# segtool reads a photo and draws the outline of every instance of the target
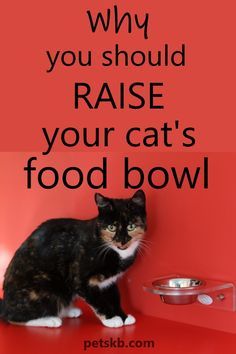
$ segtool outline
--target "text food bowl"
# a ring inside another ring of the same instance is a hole
[[[164,303],[169,304],[182,305],[194,303],[197,300],[198,292],[205,284],[203,280],[192,278],[175,277],[171,278],[170,277],[166,278],[161,278],[153,281],[152,284],[154,292],[160,295],[161,298]]]

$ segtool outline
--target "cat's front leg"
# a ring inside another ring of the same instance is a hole
[[[93,309],[98,318],[100,319],[104,326],[115,328],[120,327],[124,325],[130,325],[136,322],[135,318],[131,315],[127,315],[122,309],[120,305],[120,296],[118,288],[114,283],[108,287],[100,289],[98,286],[89,286],[84,297],[87,302]]]
[[[59,317],[62,318],[77,318],[81,316],[82,315],[82,311],[81,309],[76,307],[72,305],[67,307],[66,307],[61,310],[59,314]]]

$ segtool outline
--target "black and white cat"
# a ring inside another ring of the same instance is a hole
[[[118,277],[129,267],[133,264],[140,244],[146,229],[145,193],[140,189],[130,199],[110,199],[96,192],[95,199],[98,209],[98,216],[93,219],[84,221],[75,219],[51,219],[40,225],[26,240],[16,252],[6,271],[3,287],[4,293],[3,300],[0,300],[0,317],[12,323],[30,326],[57,327],[61,326],[63,317],[77,317],[81,315],[81,310],[71,305],[76,296],[83,298],[93,309],[104,325],[110,327],[118,327],[135,323],[135,319],[132,315],[128,315],[121,309],[119,291],[115,283]]]

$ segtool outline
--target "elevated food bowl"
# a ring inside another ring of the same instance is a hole
[[[197,294],[188,294],[185,292],[189,290],[189,291],[198,289],[205,285],[205,282],[199,279],[189,278],[173,278],[166,278],[160,279],[153,281],[153,286],[157,289],[163,290],[163,294],[159,294],[163,302],[169,304],[184,305],[194,303],[197,299]]]
[[[184,277],[175,276],[171,277],[165,277],[159,278],[155,280],[144,285],[144,289],[160,295],[162,301],[167,304],[182,305],[191,304],[195,302],[199,293],[200,292],[196,291],[202,289],[205,285],[205,281],[195,278],[190,278]]]
[[[198,305],[208,305],[204,307],[208,307],[223,310],[236,311],[236,292],[234,284],[232,283],[209,279],[201,279],[197,277],[188,276],[188,275],[173,274],[156,278],[147,282],[143,286],[144,290],[153,294],[159,295],[161,299],[165,304],[178,305],[185,305],[194,303]]]

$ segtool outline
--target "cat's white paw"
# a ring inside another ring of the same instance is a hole
[[[103,325],[111,328],[117,328],[123,326],[123,322],[121,317],[117,316],[114,316],[113,318],[102,320]]]
[[[61,326],[62,324],[62,320],[58,317],[43,317],[45,318],[40,318],[33,320],[31,320],[25,323],[26,326],[38,327],[42,327],[57,328]]]
[[[124,325],[131,325],[135,323],[136,321],[135,317],[129,314],[128,313],[127,317],[124,322]]]
[[[81,316],[82,314],[82,310],[78,308],[75,307],[68,309],[66,318],[67,317],[70,318],[77,318]]]
[[[82,315],[82,310],[76,307],[68,307],[70,308],[65,308],[60,312],[59,316],[62,318],[77,318]]]

